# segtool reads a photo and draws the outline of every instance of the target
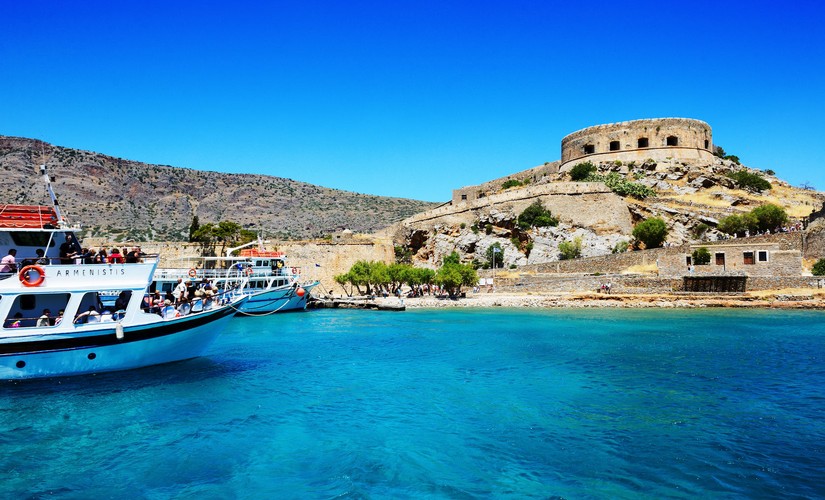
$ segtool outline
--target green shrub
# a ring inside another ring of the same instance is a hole
[[[733,215],[720,219],[717,229],[722,232],[731,235],[743,235],[748,231],[752,232],[770,230],[772,231],[776,228],[782,226],[788,222],[788,216],[784,209],[778,206],[771,204],[767,204],[755,208],[749,212],[741,215]]]
[[[733,179],[740,188],[749,190],[762,191],[772,189],[771,183],[758,174],[753,173],[743,169],[738,171],[727,174],[729,178]]]
[[[488,236],[489,235],[492,233],[493,229],[493,227],[491,223],[487,223],[485,226],[485,232]]]
[[[615,254],[619,253],[623,253],[627,251],[629,247],[629,242],[625,240],[620,240],[622,241],[617,242],[612,249],[612,253]]]
[[[517,221],[519,227],[526,230],[532,227],[537,227],[558,226],[558,219],[552,216],[550,210],[546,209],[538,199],[529,206],[518,216]]]
[[[592,173],[596,172],[596,168],[590,161],[577,164],[571,169],[569,173],[571,180],[576,181],[584,180]]]
[[[784,225],[788,222],[788,216],[784,209],[774,204],[766,204],[755,208],[751,212],[757,221],[757,229],[762,231],[769,230],[773,231],[775,229]]]
[[[645,245],[646,249],[660,247],[665,240],[668,231],[666,223],[660,218],[656,217],[652,217],[636,225],[632,233],[634,237]]]
[[[825,276],[825,258],[821,259],[819,259],[814,265],[812,269],[812,274],[815,276]]]
[[[651,188],[639,183],[630,182],[624,177],[614,172],[606,175],[592,174],[584,180],[591,182],[602,182],[615,193],[621,196],[627,196],[639,199],[644,199],[648,197],[656,197],[656,192]]]
[[[701,247],[692,252],[692,260],[694,264],[699,265],[706,265],[710,263],[711,258],[711,254],[706,247]]]
[[[702,238],[709,229],[708,225],[704,223],[699,223],[693,228],[692,232],[695,238]]]
[[[559,250],[561,254],[561,260],[567,260],[577,258],[581,256],[582,238],[577,236],[573,241],[564,241],[559,244]]]
[[[485,253],[486,258],[486,262],[494,264],[492,267],[503,267],[504,259],[504,250],[498,242],[496,242],[488,247]]]
[[[515,179],[509,179],[502,184],[502,189],[508,189],[514,187],[521,186],[524,184],[520,181]]]

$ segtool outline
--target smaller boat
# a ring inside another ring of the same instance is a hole
[[[285,253],[259,249],[242,249],[239,256],[230,256],[240,248],[228,249],[226,257],[204,257],[183,260],[184,265],[176,268],[161,268],[157,270],[154,277],[153,290],[158,290],[164,293],[172,291],[179,281],[186,283],[190,298],[197,297],[198,289],[208,283],[222,292],[248,298],[236,309],[239,315],[263,315],[291,311],[302,311],[306,309],[308,299],[313,288],[318,285],[319,281],[302,279],[302,271],[300,267],[288,267]],[[257,243],[262,246],[260,239]]]

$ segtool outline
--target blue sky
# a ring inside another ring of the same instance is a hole
[[[656,2],[446,1],[154,2],[31,2],[0,0],[0,132],[134,160],[204,170],[275,175],[347,191],[446,202],[453,190],[559,159],[561,137],[586,126],[641,118],[684,117],[706,120],[712,127],[715,142],[753,168],[770,169],[795,186],[806,182],[825,191],[825,47],[823,7],[814,2]]]

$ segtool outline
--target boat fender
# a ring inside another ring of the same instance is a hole
[[[298,287],[296,293],[298,297],[304,297],[305,293],[306,293],[304,288],[300,287]]]
[[[122,324],[118,322],[115,329],[116,331],[116,338],[120,340],[124,338],[124,330]]]
[[[197,270],[194,268],[190,268],[188,272],[188,276],[192,278],[196,277],[197,275]]]
[[[27,287],[35,287],[39,286],[44,282],[45,278],[45,270],[41,267],[37,265],[30,265],[22,268],[19,273],[19,278],[22,284]],[[36,271],[40,277],[34,281],[30,281],[30,271]]]
[[[252,267],[248,267],[245,272],[246,272],[247,275],[250,276],[254,273],[254,271]]]

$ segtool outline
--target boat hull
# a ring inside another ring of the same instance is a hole
[[[248,299],[238,308],[238,313],[242,315],[257,315],[293,311],[305,310],[310,292],[318,283],[314,283],[307,285],[302,285],[304,292],[303,296],[298,295],[297,290],[293,287],[283,287],[259,291],[253,290],[247,291]]]
[[[120,339],[114,327],[94,331],[81,336],[69,335],[44,336],[37,340],[0,343],[0,378],[5,380],[56,377],[125,370],[160,364],[198,357],[211,345],[235,312],[236,306],[226,306],[214,311],[152,324],[125,328]]]

